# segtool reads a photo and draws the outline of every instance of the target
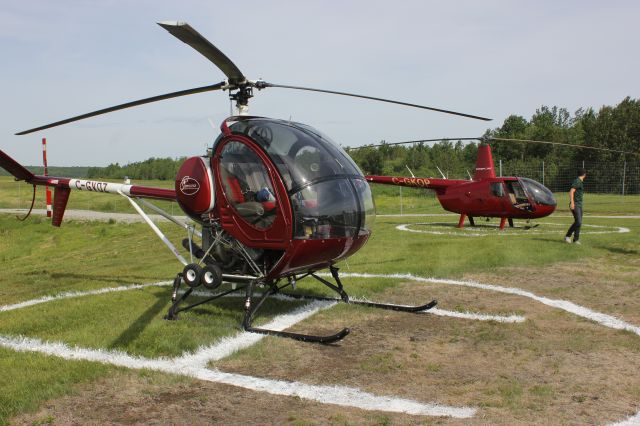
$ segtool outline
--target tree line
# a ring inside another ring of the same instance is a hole
[[[572,114],[565,108],[542,106],[536,110],[530,119],[517,115],[508,116],[500,127],[489,129],[481,136],[518,139],[541,140],[635,152],[640,152],[640,100],[627,97],[615,106],[603,106],[597,112],[594,108],[579,109]],[[416,175],[439,176],[438,167],[450,177],[464,178],[473,169],[477,152],[477,143],[443,141],[430,145],[419,143],[411,145],[390,145],[381,140],[378,147],[346,148],[365,174],[406,174],[408,166]],[[594,165],[613,162],[631,161],[637,163],[640,157],[618,153],[531,143],[490,141],[495,162],[501,160],[508,163],[514,169],[544,161],[557,167],[579,164]]]
[[[88,179],[102,178],[105,179],[123,179],[127,177],[138,180],[171,180],[175,179],[180,165],[185,161],[186,157],[174,158],[156,158],[152,157],[144,161],[130,163],[122,166],[118,163],[111,164],[106,167],[89,167],[87,174]]]
[[[522,139],[542,140],[636,152],[640,151],[640,100],[627,97],[615,106],[604,106],[597,110],[591,108],[579,109],[572,114],[565,108],[542,106],[536,110],[530,119],[517,115],[508,116],[501,126],[487,130],[483,136]],[[460,141],[443,141],[432,144],[419,143],[412,145],[392,145],[379,141],[380,147],[345,148],[365,174],[376,174],[409,175],[408,168],[418,176],[440,176],[439,168],[450,178],[466,178],[473,169],[477,152],[477,143],[464,143]],[[495,142],[491,143],[495,161],[501,160],[508,163],[513,168],[546,162],[557,169],[572,166],[583,161],[589,165],[627,160],[638,163],[638,157],[615,153],[566,147],[516,142]],[[86,177],[122,179],[126,176],[135,179],[150,179],[171,180],[175,178],[178,169],[184,158],[155,158],[123,165],[117,163],[104,167],[90,167]]]

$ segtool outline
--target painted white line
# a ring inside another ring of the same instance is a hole
[[[176,365],[171,359],[150,359],[142,357],[136,357],[117,351],[71,347],[59,342],[52,343],[24,337],[12,338],[0,336],[0,346],[22,352],[35,352],[72,360],[83,360],[104,363],[134,369],[145,369],[183,375],[207,381],[226,384],[256,391],[263,391],[274,395],[295,396],[328,404],[360,408],[366,410],[379,410],[391,412],[433,416],[445,416],[459,418],[470,418],[478,411],[472,408],[420,403],[412,400],[385,396],[377,396],[354,388],[339,386],[322,386],[254,377],[193,366]]]
[[[431,283],[470,287],[491,291],[522,296],[532,299],[546,305],[566,311],[583,318],[585,318],[610,328],[614,329],[630,331],[640,336],[640,327],[631,324],[607,314],[597,312],[569,301],[558,299],[553,299],[537,295],[531,292],[517,288],[511,287],[505,287],[488,284],[483,284],[473,281],[451,280],[447,279],[427,278],[422,277],[411,274],[379,274],[357,273],[342,273],[342,277],[365,278],[377,278],[400,279],[426,283]]]
[[[513,229],[505,228],[505,231],[500,231],[498,226],[485,227],[481,232],[477,232],[481,229],[469,227],[463,228],[456,231],[450,231],[451,226],[447,226],[440,222],[422,222],[418,223],[403,224],[396,226],[397,230],[415,233],[438,235],[447,235],[463,237],[509,236],[522,236],[558,234],[565,230],[524,229],[520,227]],[[599,225],[583,224],[582,234],[600,234],[629,233],[630,229],[625,227],[607,226]],[[432,229],[412,229],[411,226],[427,225]],[[563,224],[549,223],[538,223],[542,225],[560,226],[565,227],[568,225]],[[604,228],[610,230],[592,231],[583,228]],[[446,229],[446,231],[438,231],[435,229]],[[515,231],[523,231],[521,232],[513,232]]]
[[[200,379],[285,396],[295,396],[324,403],[374,410],[421,415],[467,418],[474,416],[477,410],[469,407],[455,407],[385,396],[378,396],[352,388],[340,386],[323,386],[260,378],[212,370],[203,367],[208,361],[222,358],[252,343],[240,335],[236,341],[232,337],[228,341],[229,347],[214,345],[175,359],[162,358],[154,359],[132,356],[122,352],[71,347],[59,342],[49,343],[36,339],[21,337],[16,338],[0,336],[0,346],[23,352],[37,352],[67,359],[101,362],[136,369],[150,369],[175,374],[181,374]],[[543,297],[522,289],[486,284],[470,281],[426,278],[409,274],[387,274],[343,273],[343,277],[364,278],[401,279],[419,282],[462,286],[522,296],[574,314],[613,329],[630,331],[640,336],[640,328],[607,314],[601,313],[565,300]],[[164,282],[142,285],[127,286],[84,292],[69,292],[61,295],[38,299],[4,307],[0,307],[0,312],[34,305],[39,303],[73,297],[154,286],[168,285]],[[315,302],[302,307],[291,313],[288,319],[274,319],[269,326],[285,328],[297,318],[306,318],[321,309],[327,308],[332,302]],[[473,316],[491,317],[490,315],[463,313],[438,310],[434,308],[431,313],[470,319],[480,319]],[[614,425],[637,425],[640,419],[640,413]],[[517,319],[517,314],[509,317],[494,316],[496,321],[507,318]],[[314,312],[305,315],[305,309]]]
[[[278,380],[272,380],[202,369],[197,377],[203,380],[225,383],[262,391],[277,395],[292,396],[308,399],[327,404],[332,404],[347,407],[353,407],[365,410],[370,410],[430,416],[439,416],[459,418],[469,418],[475,415],[478,409],[465,407],[458,407],[436,404],[427,404],[407,399],[384,396],[378,396],[353,388],[341,386],[321,386]]]
[[[504,316],[498,315],[492,315],[466,312],[462,312],[443,310],[435,307],[427,311],[424,311],[425,314],[433,314],[433,315],[449,317],[483,321],[494,321],[502,323],[521,323],[527,319],[523,316],[515,315]]]
[[[41,340],[21,336],[17,337],[0,336],[0,346],[20,352],[35,352],[71,360],[83,360],[104,363],[134,369],[147,369],[192,377],[202,380],[231,385],[255,391],[262,391],[275,395],[294,396],[328,404],[372,410],[430,416],[442,416],[460,418],[473,417],[478,409],[467,407],[457,407],[417,401],[389,396],[378,396],[351,387],[311,385],[303,383],[261,378],[244,375],[223,372],[206,368],[207,362],[221,359],[258,342],[264,335],[242,332],[236,336],[224,339],[215,344],[177,358],[161,358],[153,359],[137,356],[133,356],[121,351],[75,347],[71,347],[61,342],[45,342]],[[125,286],[80,292],[68,292],[11,305],[0,307],[0,312],[18,309],[57,300],[143,288],[153,286],[166,286],[172,282],[162,282],[149,284]],[[264,326],[278,330],[285,329],[323,309],[333,306],[337,302],[325,301],[315,301],[286,314],[280,315]],[[296,300],[282,295],[281,299]]]
[[[508,316],[484,314],[478,313],[453,311],[445,310],[436,307],[422,311],[418,313],[427,314],[433,314],[439,316],[450,317],[482,321],[494,321],[502,323],[520,323],[526,321],[525,317],[513,314]],[[366,298],[349,297],[352,301],[373,302]],[[326,274],[320,273],[319,275],[331,276],[330,274]],[[342,273],[343,276],[349,276],[349,274]],[[397,305],[400,306],[411,307],[408,305]]]
[[[92,295],[97,295],[145,288],[150,287],[158,287],[170,285],[172,281],[164,281],[162,282],[144,284],[137,284],[125,286],[111,287],[94,290],[84,291],[73,291],[65,292],[52,296],[46,296],[39,298],[13,304],[9,305],[0,306],[0,312],[4,312],[23,308],[49,302],[57,300],[82,297]]]
[[[610,424],[610,426],[636,426],[640,425],[640,411],[635,415],[630,417],[622,421]]]
[[[414,214],[377,214],[376,217],[441,217],[452,216],[459,217],[459,214],[449,213],[443,213],[421,214],[416,213]],[[586,214],[583,216],[587,218],[610,219],[640,219],[640,215],[597,215]],[[554,214],[548,218],[573,218],[573,215],[559,214]]]
[[[189,366],[196,366],[204,368],[208,362],[222,359],[229,356],[238,351],[249,347],[255,344],[267,336],[261,334],[245,332],[241,332],[236,335],[231,337],[224,337],[211,346],[201,348],[191,354],[187,354],[176,360],[180,365]],[[292,311],[292,312],[279,315],[271,321],[262,327],[280,331],[286,329],[322,310],[335,306],[336,302],[319,301],[315,301]]]

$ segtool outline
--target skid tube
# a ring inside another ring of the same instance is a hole
[[[433,300],[423,305],[413,306],[355,300],[351,300],[344,289],[338,273],[338,268],[331,266],[330,271],[336,283],[336,285],[313,273],[306,274],[302,277],[311,276],[340,295],[340,298],[305,295],[282,292],[281,290],[292,284],[290,283],[279,287],[275,284],[271,284],[269,289],[263,293],[259,300],[254,305],[252,300],[254,283],[250,283],[247,287],[247,293],[245,301],[245,315],[243,323],[243,327],[246,331],[251,332],[281,337],[285,337],[306,342],[321,343],[327,344],[336,342],[347,336],[350,332],[350,328],[345,328],[338,332],[332,335],[321,336],[287,332],[254,327],[251,325],[254,315],[268,297],[277,293],[290,297],[305,300],[321,300],[343,302],[349,304],[358,305],[390,310],[413,313],[423,312],[436,306],[437,301]]]
[[[350,328],[345,328],[331,335],[314,335],[268,329],[253,326],[252,322],[257,312],[268,298],[276,294],[304,300],[315,300],[343,302],[348,304],[365,306],[389,310],[413,313],[423,312],[436,306],[438,301],[434,300],[423,305],[412,306],[364,301],[351,300],[344,289],[338,273],[338,268],[330,267],[331,274],[337,284],[334,284],[323,278],[313,273],[304,274],[300,279],[311,276],[340,295],[339,298],[287,293],[280,290],[292,285],[292,281],[279,287],[276,283],[266,283],[269,287],[259,296],[254,297],[255,286],[260,282],[254,279],[245,285],[217,294],[187,306],[180,308],[179,305],[193,292],[193,288],[188,289],[178,297],[178,290],[182,281],[182,273],[177,274],[173,284],[172,305],[164,319],[173,320],[177,319],[177,314],[231,293],[245,289],[244,315],[242,325],[243,329],[248,332],[287,338],[305,342],[328,344],[334,343],[343,339],[350,333]]]

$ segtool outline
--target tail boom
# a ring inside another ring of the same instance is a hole
[[[171,201],[176,201],[176,190],[161,188],[108,182],[41,175],[35,175],[4,152],[0,150],[0,166],[12,174],[18,181],[22,180],[35,186],[54,187],[54,195],[52,224],[60,227],[70,192],[74,190],[123,195],[139,198],[147,198]]]
[[[431,189],[438,191],[439,190],[443,190],[450,186],[466,182],[468,181],[463,180],[431,178],[408,177],[386,176],[377,176],[374,175],[365,177],[368,182],[373,183],[397,186]]]

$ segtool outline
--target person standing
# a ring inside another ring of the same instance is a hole
[[[583,167],[578,170],[578,176],[572,183],[569,194],[570,200],[570,209],[574,218],[574,222],[569,229],[565,237],[565,243],[572,243],[571,237],[573,234],[573,244],[581,244],[579,241],[580,231],[582,223],[583,209],[583,194],[584,196],[583,182],[586,177],[586,171]]]

